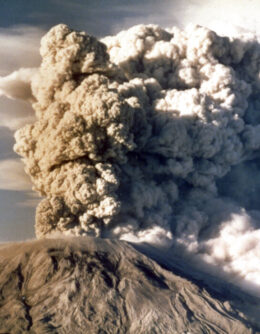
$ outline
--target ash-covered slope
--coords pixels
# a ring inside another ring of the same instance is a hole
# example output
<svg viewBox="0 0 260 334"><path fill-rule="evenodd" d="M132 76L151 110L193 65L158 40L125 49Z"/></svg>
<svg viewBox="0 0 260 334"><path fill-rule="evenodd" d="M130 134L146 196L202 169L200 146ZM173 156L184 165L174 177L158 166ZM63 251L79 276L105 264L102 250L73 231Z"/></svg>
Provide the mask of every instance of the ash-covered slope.
<svg viewBox="0 0 260 334"><path fill-rule="evenodd" d="M157 263L135 250L126 242L85 237L77 238L41 240L6 245L0 248L0 333L10 333L14 334L23 333L109 333L113 334L126 333L140 334L155 333L258 333L248 319L233 306L231 302L221 297L218 299L204 289L173 273L161 268Z"/></svg>

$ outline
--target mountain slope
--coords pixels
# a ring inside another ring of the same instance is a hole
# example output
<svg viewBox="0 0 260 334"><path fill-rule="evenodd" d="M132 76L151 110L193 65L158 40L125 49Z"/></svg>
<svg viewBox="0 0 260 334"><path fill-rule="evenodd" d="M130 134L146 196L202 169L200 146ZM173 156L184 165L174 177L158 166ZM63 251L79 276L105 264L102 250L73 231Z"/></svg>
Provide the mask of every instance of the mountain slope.
<svg viewBox="0 0 260 334"><path fill-rule="evenodd" d="M82 238L51 239L4 245L0 247L0 333L89 333L109 333L113 334L130 333L134 334L161 333L230 333L242 334L258 332L244 315L232 306L229 302L218 299L204 289L189 281L161 267L155 262L134 249L128 244L121 241L91 238Z"/></svg>

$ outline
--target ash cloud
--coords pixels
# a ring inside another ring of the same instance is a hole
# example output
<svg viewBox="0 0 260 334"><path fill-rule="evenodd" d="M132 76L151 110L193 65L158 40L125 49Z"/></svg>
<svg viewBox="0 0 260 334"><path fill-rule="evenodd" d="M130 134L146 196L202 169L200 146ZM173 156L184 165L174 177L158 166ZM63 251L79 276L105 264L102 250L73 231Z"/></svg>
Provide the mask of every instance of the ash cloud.
<svg viewBox="0 0 260 334"><path fill-rule="evenodd" d="M259 266L252 260L250 264L253 275L246 276L244 266L248 261L243 261L243 269L238 263L245 253L252 259L258 254L259 231L242 209L230 199L221 198L221 184L217 182L230 172L234 166L255 158L259 153L260 144L259 93L259 45L255 37L230 38L218 36L214 31L198 26L190 26L184 31L174 28L165 30L155 25L139 25L113 36L104 37L101 41L83 32L76 32L64 25L58 25L50 30L43 38L41 44L42 63L39 70L31 79L31 84L37 121L17 131L15 151L23 157L26 172L30 175L34 187L45 199L38 205L36 215L36 234L38 238L47 237L57 232L73 235L86 235L112 237L170 247L181 244L189 252L211 263L216 263L227 271L252 282L259 282L260 275ZM234 252L229 241L241 237L245 246ZM226 255L217 253L220 245ZM246 229L249 237L243 238Z"/></svg>

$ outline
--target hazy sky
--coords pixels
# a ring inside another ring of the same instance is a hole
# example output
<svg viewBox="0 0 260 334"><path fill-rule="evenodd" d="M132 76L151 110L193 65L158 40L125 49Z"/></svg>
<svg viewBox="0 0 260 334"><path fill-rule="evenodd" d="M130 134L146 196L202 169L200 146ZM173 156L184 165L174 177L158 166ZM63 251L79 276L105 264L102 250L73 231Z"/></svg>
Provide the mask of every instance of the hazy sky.
<svg viewBox="0 0 260 334"><path fill-rule="evenodd" d="M38 51L41 36L52 26L59 23L65 23L78 30L84 30L91 34L101 37L108 34L112 34L136 24L145 23L152 23L159 24L164 27L169 27L175 25L183 27L190 22L205 25L223 34L232 32L236 29L242 31L248 30L255 31L260 31L260 22L258 18L260 7L260 0L241 0L237 1L223 0L216 1L196 0L179 1L173 0L148 0L144 1L138 0L98 0L94 1L86 0L69 1L65 0L0 0L0 41L1 45L0 54L0 76L4 76L21 67L31 67L38 66L40 59ZM13 136L14 130L21 125L25 124L34 115L31 107L24 102L12 101L0 96L0 241L20 240L33 237L34 213L37 199L34 193L30 191L30 181L23 172L22 165L17 156L11 149L14 143Z"/></svg>

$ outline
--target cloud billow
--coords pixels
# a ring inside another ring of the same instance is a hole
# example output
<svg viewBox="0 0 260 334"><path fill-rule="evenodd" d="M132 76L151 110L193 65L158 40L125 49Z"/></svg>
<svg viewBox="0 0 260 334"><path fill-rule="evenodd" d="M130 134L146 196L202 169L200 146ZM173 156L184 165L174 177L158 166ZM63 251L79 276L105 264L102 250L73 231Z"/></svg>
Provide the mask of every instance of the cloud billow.
<svg viewBox="0 0 260 334"><path fill-rule="evenodd" d="M259 44L252 38L233 38L221 37L208 29L198 26L190 26L184 31L174 28L165 30L156 25L136 26L115 36L105 37L100 41L82 32L76 32L64 25L58 25L50 30L43 38L41 44L42 63L38 73L33 75L31 86L37 121L17 131L15 149L22 157L35 189L45 197L37 207L36 220L36 235L40 238L48 236L55 232L76 235L89 235L114 237L135 241L144 241L161 245L179 242L190 250L203 253L204 258L210 258L212 263L219 258L214 251L214 245L221 245L219 228L211 227L210 221L214 215L213 203L217 203L229 212L228 205L219 196L219 191L216 181L228 173L233 166L253 158L260 148L260 123L255 115L259 89ZM228 263L232 270L233 261L222 256L220 260ZM241 221L247 226L249 218ZM229 242L221 242L227 248ZM250 243L254 237L251 230Z"/></svg>

